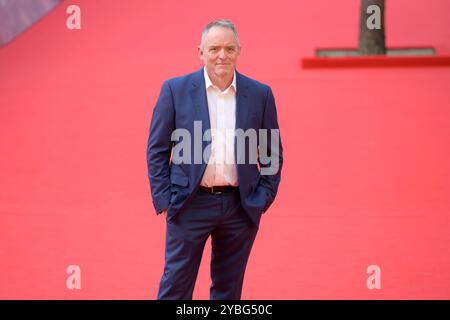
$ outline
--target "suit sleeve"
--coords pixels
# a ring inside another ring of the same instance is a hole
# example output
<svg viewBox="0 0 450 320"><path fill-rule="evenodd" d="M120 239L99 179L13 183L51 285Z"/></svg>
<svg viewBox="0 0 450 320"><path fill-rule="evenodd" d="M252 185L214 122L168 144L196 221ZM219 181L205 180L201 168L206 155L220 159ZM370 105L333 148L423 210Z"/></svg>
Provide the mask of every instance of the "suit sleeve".
<svg viewBox="0 0 450 320"><path fill-rule="evenodd" d="M169 166L172 147L171 135L174 129L174 106L172 94L169 82L166 81L162 86L160 94L153 111L147 147L147 159L148 175L153 203L155 209L158 214L169 206L171 193L170 188L170 166Z"/></svg>
<svg viewBox="0 0 450 320"><path fill-rule="evenodd" d="M281 177L281 173L283 162L283 151L279 129L275 100L271 88L268 87L263 119L262 129L267 129L267 143L264 143L263 147L267 149L267 156L272 159L269 164L267 161L262 161L260 156L259 163L261 170L260 187L264 188L267 194L267 201L263 212L267 211L274 200L277 193ZM261 151L261 143L260 145L260 153ZM265 171L266 174L261 173Z"/></svg>

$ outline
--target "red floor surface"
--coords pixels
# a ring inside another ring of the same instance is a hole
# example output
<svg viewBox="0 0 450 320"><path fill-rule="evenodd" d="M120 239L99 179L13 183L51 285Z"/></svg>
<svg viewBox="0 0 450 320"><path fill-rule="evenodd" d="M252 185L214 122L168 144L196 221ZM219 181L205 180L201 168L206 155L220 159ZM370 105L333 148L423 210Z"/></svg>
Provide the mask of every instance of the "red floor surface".
<svg viewBox="0 0 450 320"><path fill-rule="evenodd" d="M234 1L220 3L205 1L85 1L66 1L15 41L0 50L0 299L155 299L163 265L165 224L154 214L147 179L145 152L151 113L163 80L201 68L196 51L202 27L211 20L224 17L235 21L241 36L243 50L238 70L272 86L278 106L282 138L285 146L285 165L278 198L263 220L247 269L243 299L383 299L450 298L450 68L431 68L304 70L299 68L299 58L312 55L316 47L356 47L359 1ZM387 2L388 46L434 46L442 53L450 53L449 2L445 0L421 1L398 0ZM194 298L209 298L209 251L205 250ZM81 6L82 30L71 31L66 28L66 6L75 3ZM66 267L72 264L81 266L81 290L66 289ZM381 290L368 290L366 268L373 263L381 268Z"/></svg>

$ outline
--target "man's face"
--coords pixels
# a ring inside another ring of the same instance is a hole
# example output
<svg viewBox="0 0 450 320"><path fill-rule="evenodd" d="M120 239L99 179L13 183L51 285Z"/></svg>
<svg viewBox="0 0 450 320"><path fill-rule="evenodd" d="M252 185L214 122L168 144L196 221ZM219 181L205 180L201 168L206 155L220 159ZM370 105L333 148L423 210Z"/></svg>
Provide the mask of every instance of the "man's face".
<svg viewBox="0 0 450 320"><path fill-rule="evenodd" d="M199 49L200 58L203 62L209 74L212 74L220 78L227 77L234 73L240 52L237 40L232 30L224 27L216 26L211 28L204 38L203 45L203 49L201 46Z"/></svg>

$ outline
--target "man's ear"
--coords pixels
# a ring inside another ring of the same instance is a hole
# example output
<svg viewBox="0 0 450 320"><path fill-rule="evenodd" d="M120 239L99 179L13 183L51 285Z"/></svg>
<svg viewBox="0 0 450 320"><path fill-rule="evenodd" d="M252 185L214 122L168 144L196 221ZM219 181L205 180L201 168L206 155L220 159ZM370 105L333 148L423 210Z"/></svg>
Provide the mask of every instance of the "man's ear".
<svg viewBox="0 0 450 320"><path fill-rule="evenodd" d="M200 44L198 47L198 53L200 60L203 60L202 56L203 54L203 49L202 51Z"/></svg>

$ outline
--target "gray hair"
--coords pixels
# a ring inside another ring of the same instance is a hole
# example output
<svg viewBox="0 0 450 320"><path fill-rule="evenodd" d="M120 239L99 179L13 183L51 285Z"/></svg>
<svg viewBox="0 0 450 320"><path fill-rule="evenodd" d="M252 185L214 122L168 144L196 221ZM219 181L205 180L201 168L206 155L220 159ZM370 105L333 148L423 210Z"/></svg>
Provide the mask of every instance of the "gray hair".
<svg viewBox="0 0 450 320"><path fill-rule="evenodd" d="M234 25L230 20L224 19L219 19L211 22L207 24L205 28L203 29L201 37L201 42L200 47L203 48L204 39L211 28L215 27L215 26L227 28L233 31L234 34L237 41L238 47L240 47L240 42L236 27Z"/></svg>

